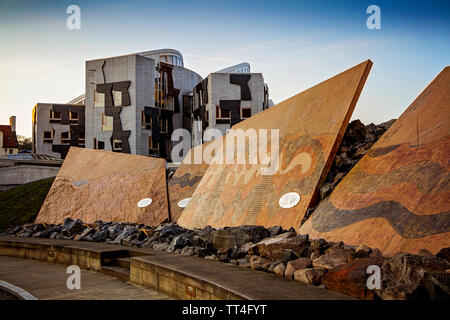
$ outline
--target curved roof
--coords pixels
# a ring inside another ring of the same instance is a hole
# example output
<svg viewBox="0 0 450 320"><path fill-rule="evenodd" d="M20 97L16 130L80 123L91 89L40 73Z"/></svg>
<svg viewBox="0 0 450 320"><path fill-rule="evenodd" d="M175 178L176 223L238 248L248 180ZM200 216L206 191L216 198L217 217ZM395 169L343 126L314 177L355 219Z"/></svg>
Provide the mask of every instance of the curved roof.
<svg viewBox="0 0 450 320"><path fill-rule="evenodd" d="M152 55L169 54L175 54L179 56L183 59L183 56L180 51L173 49L167 48L163 48L165 49L159 49L153 50L137 53L137 54L146 56L147 55Z"/></svg>

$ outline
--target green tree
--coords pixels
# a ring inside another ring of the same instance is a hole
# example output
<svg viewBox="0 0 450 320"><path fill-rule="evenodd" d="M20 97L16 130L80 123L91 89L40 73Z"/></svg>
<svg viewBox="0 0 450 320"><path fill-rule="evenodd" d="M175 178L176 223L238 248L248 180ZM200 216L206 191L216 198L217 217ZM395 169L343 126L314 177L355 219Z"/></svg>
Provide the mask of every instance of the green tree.
<svg viewBox="0 0 450 320"><path fill-rule="evenodd" d="M32 148L32 140L31 138L20 135L17 136L19 150L23 150L26 149L31 150Z"/></svg>

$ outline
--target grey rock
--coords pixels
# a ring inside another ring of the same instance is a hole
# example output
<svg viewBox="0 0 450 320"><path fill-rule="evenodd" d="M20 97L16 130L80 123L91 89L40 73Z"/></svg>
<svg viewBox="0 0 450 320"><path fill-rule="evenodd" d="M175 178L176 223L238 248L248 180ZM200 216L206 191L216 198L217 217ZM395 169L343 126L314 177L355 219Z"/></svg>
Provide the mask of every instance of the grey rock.
<svg viewBox="0 0 450 320"><path fill-rule="evenodd" d="M99 242L105 242L108 236L108 230L104 230L96 232L91 236L94 241Z"/></svg>
<svg viewBox="0 0 450 320"><path fill-rule="evenodd" d="M315 268L330 269L331 269L340 265L348 263L349 259L349 255L343 252L341 253L335 253L323 255L316 259L314 259L312 263Z"/></svg>
<svg viewBox="0 0 450 320"><path fill-rule="evenodd" d="M323 268L307 268L303 269L299 269L294 272L294 279L308 285L320 285L322 277L326 274L327 270Z"/></svg>
<svg viewBox="0 0 450 320"><path fill-rule="evenodd" d="M285 271L285 277L292 279L290 278L292 278L295 271L299 269L304 269L310 267L312 262L311 259L307 258L300 258L295 260L294 260L287 263Z"/></svg>

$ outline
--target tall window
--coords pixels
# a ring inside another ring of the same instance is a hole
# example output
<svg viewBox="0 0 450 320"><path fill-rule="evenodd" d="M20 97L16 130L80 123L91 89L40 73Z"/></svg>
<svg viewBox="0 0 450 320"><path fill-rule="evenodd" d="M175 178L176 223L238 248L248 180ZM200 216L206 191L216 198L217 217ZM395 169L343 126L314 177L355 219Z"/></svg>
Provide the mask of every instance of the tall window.
<svg viewBox="0 0 450 320"><path fill-rule="evenodd" d="M51 131L44 131L44 143L53 143L53 132Z"/></svg>
<svg viewBox="0 0 450 320"><path fill-rule="evenodd" d="M153 140L151 136L149 136L149 155L159 155L159 143L153 143Z"/></svg>
<svg viewBox="0 0 450 320"><path fill-rule="evenodd" d="M56 112L51 109L50 112L49 119L51 124L52 123L56 123L61 121L61 112Z"/></svg>
<svg viewBox="0 0 450 320"><path fill-rule="evenodd" d="M114 102L114 106L122 106L122 92L120 91L113 91L115 90L112 91Z"/></svg>
<svg viewBox="0 0 450 320"><path fill-rule="evenodd" d="M113 150L116 151L121 151L122 149L122 141L120 140L115 139L113 142Z"/></svg>
<svg viewBox="0 0 450 320"><path fill-rule="evenodd" d="M97 107L104 107L105 105L105 94L103 93L99 93L96 91L94 91L94 106Z"/></svg>
<svg viewBox="0 0 450 320"><path fill-rule="evenodd" d="M250 118L251 116L251 108L241 108L241 119L243 119Z"/></svg>
<svg viewBox="0 0 450 320"><path fill-rule="evenodd" d="M66 144L70 143L70 132L68 131L66 132L62 132L61 135L61 142L62 144Z"/></svg>
<svg viewBox="0 0 450 320"><path fill-rule="evenodd" d="M221 108L218 106L216 106L216 118L219 119L230 119L230 110L226 110Z"/></svg>
<svg viewBox="0 0 450 320"><path fill-rule="evenodd" d="M111 116L106 116L105 113L102 113L102 131L113 131L113 117Z"/></svg>

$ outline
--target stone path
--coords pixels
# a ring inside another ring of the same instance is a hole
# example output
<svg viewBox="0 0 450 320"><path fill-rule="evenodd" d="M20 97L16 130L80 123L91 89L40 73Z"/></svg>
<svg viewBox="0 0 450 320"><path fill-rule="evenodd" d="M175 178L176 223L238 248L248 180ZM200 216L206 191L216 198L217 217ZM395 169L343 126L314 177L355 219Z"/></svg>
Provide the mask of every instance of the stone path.
<svg viewBox="0 0 450 320"><path fill-rule="evenodd" d="M23 289L27 291L36 297L43 300L58 300L79 299L115 300L119 299L130 300L166 300L170 298L162 293L127 282L120 281L114 277L93 271L85 270L81 270L81 290L69 290L66 285L67 278L71 275L66 274L66 266L42 262L34 260L0 256L0 279Z"/></svg>

